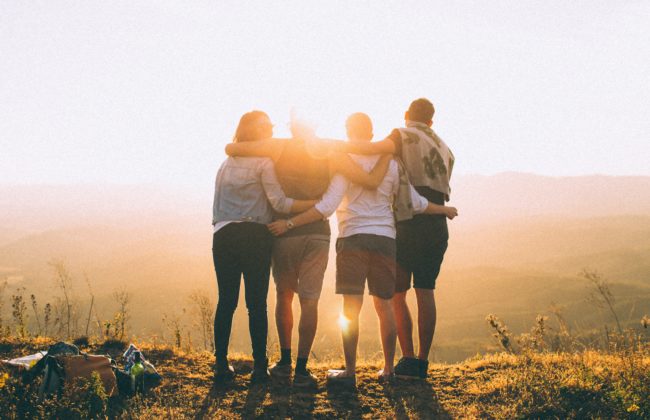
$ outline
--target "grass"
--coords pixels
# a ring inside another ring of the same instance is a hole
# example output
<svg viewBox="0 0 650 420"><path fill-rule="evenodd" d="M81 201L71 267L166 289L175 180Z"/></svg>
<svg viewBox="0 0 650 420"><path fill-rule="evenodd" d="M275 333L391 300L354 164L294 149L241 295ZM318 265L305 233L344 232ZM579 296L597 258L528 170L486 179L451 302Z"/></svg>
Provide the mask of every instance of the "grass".
<svg viewBox="0 0 650 420"><path fill-rule="evenodd" d="M629 352L606 353L593 351L571 354L554 353L498 354L478 356L457 364L435 364L430 366L429 379L425 381L400 381L391 385L381 385L375 378L380 364L375 361L366 361L360 364L357 390L329 388L325 383L326 369L341 367L341 360L311 365L312 371L321 379L317 391L300 391L285 384L249 385L252 361L244 355L236 355L231 360L238 374L234 383L228 386L216 386L212 380L213 356L207 353L187 353L167 347L140 344L145 356L154 363L164 378L162 385L146 394L129 399L111 398L94 416L120 418L417 418L650 418L650 357L646 349ZM60 416L62 403L68 404L66 414L73 413L72 417L87 417L89 412L82 406L76 411L69 408L80 401L37 400L30 390L19 390L10 378L0 390L0 418L28 417L39 418ZM46 342L0 342L0 357L16 356L43 348ZM20 404L35 406L30 409L20 409Z"/></svg>

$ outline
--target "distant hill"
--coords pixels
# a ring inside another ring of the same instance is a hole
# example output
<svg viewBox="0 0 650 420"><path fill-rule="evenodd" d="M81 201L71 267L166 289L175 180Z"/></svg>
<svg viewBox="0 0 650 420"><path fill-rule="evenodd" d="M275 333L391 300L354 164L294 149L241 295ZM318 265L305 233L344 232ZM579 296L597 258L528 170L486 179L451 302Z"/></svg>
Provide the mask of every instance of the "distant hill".
<svg viewBox="0 0 650 420"><path fill-rule="evenodd" d="M452 204L458 206L465 223L479 223L499 221L544 215L568 216L572 218L595 217L613 215L650 214L650 176L608 176L600 175L565 177L555 177L509 172L490 176L475 175L457 176L452 181Z"/></svg>
<svg viewBox="0 0 650 420"><path fill-rule="evenodd" d="M3 210L0 214L0 236L7 229L20 230L29 233L97 225L110 225L116 227L134 227L165 223L172 228L179 217L197 216L198 221L209 229L212 196L208 193L203 199L194 191L184 191L174 188L149 185L81 184L79 185L0 185L0 206Z"/></svg>
<svg viewBox="0 0 650 420"><path fill-rule="evenodd" d="M650 214L650 176L608 176L600 175L565 177L552 177L510 172L490 176L476 175L458 175L452 179L452 204L459 207L461 216L457 223L463 224L501 221L543 215L568 216L572 218L595 217L613 215ZM0 185L0 236L8 228L33 232L75 226L128 223L146 223L151 220L173 220L179 216L193 216L204 225L209 224L213 190L189 189L151 185L82 184L78 185Z"/></svg>
<svg viewBox="0 0 650 420"><path fill-rule="evenodd" d="M440 314L435 346L438 360L456 361L480 351L489 337L484 318L491 311L503 316L516 332L529 329L537 313L547 312L552 302L563 307L566 314L582 328L597 328L606 317L587 303L589 291L586 283L576 275L585 268L598 270L613 283L618 306L629 322L637 322L650 305L650 177L612 177L600 176L553 178L514 173L491 176L462 176L455 179L452 203L458 207L461 215L450 223L450 243L437 290ZM49 261L64 259L75 280L75 295L88 306L88 288L83 279L87 274L97 299L95 306L101 318L110 318L116 309L111 294L116 288L125 287L132 293L130 326L136 332L163 335L162 314L183 314L190 291L204 289L215 301L216 287L211 257L211 191L200 196L194 191L165 190L152 186L0 186L0 279L10 280L5 298L5 320L9 315L8 297L19 285L36 294L42 304L58 294ZM322 299L323 314L315 351L326 355L331 340L338 342L337 318L340 299L334 294L334 252L332 244ZM376 342L376 319L368 304L362 315L369 330L361 339ZM233 333L233 347L248 345L247 332L243 329ZM245 307L241 304L235 319L245 323ZM274 306L273 285L269 297L270 308ZM189 329L192 322L186 313L185 320Z"/></svg>

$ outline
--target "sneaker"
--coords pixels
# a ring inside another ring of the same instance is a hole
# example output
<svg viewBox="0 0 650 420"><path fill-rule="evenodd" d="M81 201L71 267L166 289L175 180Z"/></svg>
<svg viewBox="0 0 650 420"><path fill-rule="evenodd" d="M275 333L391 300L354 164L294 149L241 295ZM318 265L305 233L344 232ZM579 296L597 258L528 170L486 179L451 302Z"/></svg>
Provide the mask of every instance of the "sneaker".
<svg viewBox="0 0 650 420"><path fill-rule="evenodd" d="M428 360L422 360L418 359L419 365L419 377L423 379L427 379L428 375L428 368L429 364Z"/></svg>
<svg viewBox="0 0 650 420"><path fill-rule="evenodd" d="M228 381L233 380L235 376L235 372L233 366L228 364L224 365L219 365L215 364L214 369L214 380L218 382L224 382Z"/></svg>
<svg viewBox="0 0 650 420"><path fill-rule="evenodd" d="M328 384L334 384L345 385L349 386L356 387L356 375L350 375L344 370L336 370L332 369L328 370L327 377Z"/></svg>
<svg viewBox="0 0 650 420"><path fill-rule="evenodd" d="M250 381L252 384L259 383L265 383L269 381L270 375L269 370L265 367L261 368L254 368L252 372Z"/></svg>
<svg viewBox="0 0 650 420"><path fill-rule="evenodd" d="M294 372L293 385L294 387L307 388L318 388L318 378L314 375L307 369L305 372L300 372L298 371Z"/></svg>
<svg viewBox="0 0 650 420"><path fill-rule="evenodd" d="M406 357L402 357L399 361L395 366L394 372L396 377L404 379L418 379L421 377L420 370L420 364L418 359L414 358Z"/></svg>
<svg viewBox="0 0 650 420"><path fill-rule="evenodd" d="M384 373L383 369L378 372L378 381L383 384L392 383L394 382L395 378L395 374L394 372L388 373Z"/></svg>
<svg viewBox="0 0 650 420"><path fill-rule="evenodd" d="M280 364L276 363L268 369L272 378L277 379L289 379L292 372L292 368L290 364Z"/></svg>
<svg viewBox="0 0 650 420"><path fill-rule="evenodd" d="M253 370L251 376L251 383L264 383L268 381L270 377L270 374L268 368L268 362L266 358L262 360L254 360Z"/></svg>

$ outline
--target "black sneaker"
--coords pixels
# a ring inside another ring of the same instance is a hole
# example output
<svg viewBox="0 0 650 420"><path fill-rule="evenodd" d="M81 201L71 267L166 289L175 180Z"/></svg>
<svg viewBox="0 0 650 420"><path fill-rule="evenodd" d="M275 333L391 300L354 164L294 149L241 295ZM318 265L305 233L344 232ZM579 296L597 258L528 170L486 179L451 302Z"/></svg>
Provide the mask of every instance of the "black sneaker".
<svg viewBox="0 0 650 420"><path fill-rule="evenodd" d="M418 359L419 365L419 374L420 378L425 379L427 379L428 375L428 368L429 364L428 360L422 360Z"/></svg>
<svg viewBox="0 0 650 420"><path fill-rule="evenodd" d="M409 357L402 357L395 366L394 372L396 377L404 379L417 379L421 378L420 369L420 364L418 359Z"/></svg>
<svg viewBox="0 0 650 420"><path fill-rule="evenodd" d="M290 379L292 372L292 368L291 364L283 364L277 363L272 366L268 369L272 378L280 380L284 380L288 381Z"/></svg>
<svg viewBox="0 0 650 420"><path fill-rule="evenodd" d="M254 363L253 370L251 376L251 383L264 383L268 381L270 377L270 373L268 369L268 361L265 359L261 361L255 361Z"/></svg>
<svg viewBox="0 0 650 420"><path fill-rule="evenodd" d="M233 380L235 376L235 372L233 366L227 364L223 365L219 365L215 364L214 369L214 378L215 382L221 382L221 383Z"/></svg>
<svg viewBox="0 0 650 420"><path fill-rule="evenodd" d="M295 371L293 379L293 386L301 388L318 388L318 378L314 375L307 369L304 371Z"/></svg>
<svg viewBox="0 0 650 420"><path fill-rule="evenodd" d="M251 377L250 382L254 384L259 383L267 383L270 377L270 374L267 368L262 368L264 369L254 369L251 375Z"/></svg>

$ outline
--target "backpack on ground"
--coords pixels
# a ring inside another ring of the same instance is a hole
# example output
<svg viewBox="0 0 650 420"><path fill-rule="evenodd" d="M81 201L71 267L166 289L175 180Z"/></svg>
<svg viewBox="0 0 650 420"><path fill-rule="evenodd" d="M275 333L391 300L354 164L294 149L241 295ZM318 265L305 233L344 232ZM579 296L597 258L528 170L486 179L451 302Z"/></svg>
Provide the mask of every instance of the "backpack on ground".
<svg viewBox="0 0 650 420"><path fill-rule="evenodd" d="M71 386L77 378L90 379L93 372L97 372L103 384L106 393L109 397L117 394L117 381L110 358L105 356L84 354L72 355L45 356L45 366L43 380L39 389L39 394L44 395L51 394L67 386Z"/></svg>

